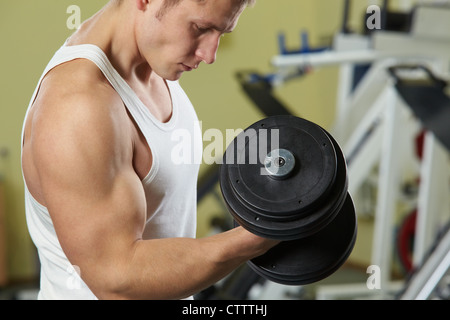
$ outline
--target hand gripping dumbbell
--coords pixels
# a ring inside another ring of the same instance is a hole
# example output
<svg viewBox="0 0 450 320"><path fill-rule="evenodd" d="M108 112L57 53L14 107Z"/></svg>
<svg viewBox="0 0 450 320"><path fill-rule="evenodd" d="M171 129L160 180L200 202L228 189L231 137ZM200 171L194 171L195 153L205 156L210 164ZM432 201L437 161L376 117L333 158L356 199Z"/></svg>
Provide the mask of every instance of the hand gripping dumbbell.
<svg viewBox="0 0 450 320"><path fill-rule="evenodd" d="M283 241L265 254L248 262L249 266L257 273L268 280L287 285L304 285L324 279L339 269L349 256L355 244L357 231L357 222L353 202L348 192L347 168L345 158L338 144L329 133L319 126L309 121L293 116L275 116L258 121L238 135L226 150L220 170L220 186L224 200L237 226L238 225L259 236Z"/></svg>

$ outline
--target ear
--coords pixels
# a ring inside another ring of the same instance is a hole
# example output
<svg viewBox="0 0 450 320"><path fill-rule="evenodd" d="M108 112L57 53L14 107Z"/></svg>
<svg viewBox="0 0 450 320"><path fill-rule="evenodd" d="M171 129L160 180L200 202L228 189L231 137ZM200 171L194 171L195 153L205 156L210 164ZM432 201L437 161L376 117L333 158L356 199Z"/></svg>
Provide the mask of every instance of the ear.
<svg viewBox="0 0 450 320"><path fill-rule="evenodd" d="M136 6L139 10L145 11L148 5L150 0L135 0Z"/></svg>

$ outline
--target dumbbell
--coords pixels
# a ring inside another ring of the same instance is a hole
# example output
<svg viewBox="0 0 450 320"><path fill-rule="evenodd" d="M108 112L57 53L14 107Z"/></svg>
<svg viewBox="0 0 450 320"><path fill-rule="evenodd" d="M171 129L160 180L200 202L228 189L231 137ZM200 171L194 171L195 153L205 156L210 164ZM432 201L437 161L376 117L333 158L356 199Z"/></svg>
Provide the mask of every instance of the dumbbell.
<svg viewBox="0 0 450 320"><path fill-rule="evenodd" d="M235 226L239 225L251 232L262 237L283 241L263 255L248 262L249 266L263 278L286 285L305 285L324 279L340 268L352 251L356 240L357 230L357 221L353 201L348 192L347 168L345 158L339 145L328 132L316 124L301 118L283 115L270 117L255 123L238 135L227 148L220 169L220 187L224 201L235 222Z"/></svg>

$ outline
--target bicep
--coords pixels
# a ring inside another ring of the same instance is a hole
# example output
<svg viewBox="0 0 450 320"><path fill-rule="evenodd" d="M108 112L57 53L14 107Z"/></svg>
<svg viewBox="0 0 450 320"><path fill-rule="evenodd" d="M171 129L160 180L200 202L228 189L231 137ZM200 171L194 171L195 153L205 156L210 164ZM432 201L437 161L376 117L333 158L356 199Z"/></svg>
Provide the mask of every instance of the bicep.
<svg viewBox="0 0 450 320"><path fill-rule="evenodd" d="M94 116L84 114L71 119L55 117L52 122L43 123L39 132L34 138L33 153L46 205L51 217L62 248L71 263L80 267L83 279L92 288L103 287L126 262L131 257L129 250L141 236L145 219L145 198L140 180L133 169L130 158L129 145L123 132L117 129L117 123L98 119Z"/></svg>

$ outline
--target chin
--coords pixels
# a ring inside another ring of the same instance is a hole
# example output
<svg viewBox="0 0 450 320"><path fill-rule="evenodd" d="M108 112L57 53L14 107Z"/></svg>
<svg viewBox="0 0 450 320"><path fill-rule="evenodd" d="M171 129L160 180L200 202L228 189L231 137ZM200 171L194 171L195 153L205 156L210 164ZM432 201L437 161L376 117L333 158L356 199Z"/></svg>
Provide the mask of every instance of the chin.
<svg viewBox="0 0 450 320"><path fill-rule="evenodd" d="M163 77L165 80L172 81L176 81L180 79L183 73L182 71L178 72L177 72L173 74L168 74L167 76Z"/></svg>
<svg viewBox="0 0 450 320"><path fill-rule="evenodd" d="M154 68L153 71L155 73L160 77L165 80L172 81L176 81L180 79L184 71L174 68L158 68L160 69Z"/></svg>

